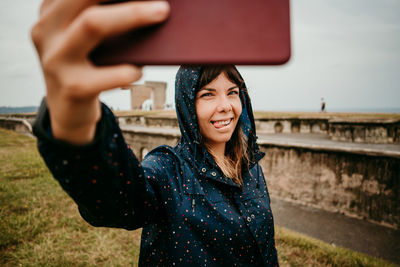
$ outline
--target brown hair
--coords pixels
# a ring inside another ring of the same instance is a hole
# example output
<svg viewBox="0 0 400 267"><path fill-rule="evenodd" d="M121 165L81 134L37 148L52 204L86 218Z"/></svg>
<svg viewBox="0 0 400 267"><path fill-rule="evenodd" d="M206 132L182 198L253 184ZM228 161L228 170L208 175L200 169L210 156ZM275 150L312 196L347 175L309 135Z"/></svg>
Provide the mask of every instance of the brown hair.
<svg viewBox="0 0 400 267"><path fill-rule="evenodd" d="M236 183L243 186L242 175L243 171L248 167L250 160L247 142L247 139L242 130L239 120L230 140L226 143L225 156L224 160L217 162L218 165L226 177L231 178ZM238 85L240 90L247 91L244 81L235 66L231 65L219 65L217 66L207 66L203 67L201 75L199 79L198 89L199 89L210 83L222 73L225 73L230 81ZM213 157L217 160L210 148L206 146L207 149Z"/></svg>

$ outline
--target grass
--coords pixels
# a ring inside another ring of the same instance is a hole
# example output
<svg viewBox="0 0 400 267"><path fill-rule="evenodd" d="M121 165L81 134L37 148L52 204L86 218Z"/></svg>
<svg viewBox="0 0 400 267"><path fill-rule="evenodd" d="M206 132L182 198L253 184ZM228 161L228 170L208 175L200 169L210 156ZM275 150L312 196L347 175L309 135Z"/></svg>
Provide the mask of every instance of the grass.
<svg viewBox="0 0 400 267"><path fill-rule="evenodd" d="M397 266L397 265L360 253L347 249L326 243L292 231L281 227L276 227L276 240L280 266L339 266L343 267L358 266L374 266L378 267L391 266Z"/></svg>
<svg viewBox="0 0 400 267"><path fill-rule="evenodd" d="M6 130L0 128L0 266L137 266L140 242L140 230L130 231L118 229L96 228L90 226L80 217L75 204L66 194L51 176L35 148L35 139ZM277 227L276 239L280 262L281 266L394 266L384 261L345 249L330 245L282 228Z"/></svg>

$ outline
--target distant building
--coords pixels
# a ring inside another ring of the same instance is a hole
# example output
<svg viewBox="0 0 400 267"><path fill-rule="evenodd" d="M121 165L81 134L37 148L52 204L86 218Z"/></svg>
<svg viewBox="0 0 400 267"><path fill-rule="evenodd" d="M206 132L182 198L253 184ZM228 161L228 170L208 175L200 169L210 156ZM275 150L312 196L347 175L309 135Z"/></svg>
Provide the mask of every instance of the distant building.
<svg viewBox="0 0 400 267"><path fill-rule="evenodd" d="M153 110L153 101L152 99L149 99L145 100L142 104L142 105L141 109L147 111Z"/></svg>
<svg viewBox="0 0 400 267"><path fill-rule="evenodd" d="M121 89L129 89L131 93L131 110L160 110L165 108L166 96L166 91L167 83L163 82L147 81L143 84L134 84Z"/></svg>

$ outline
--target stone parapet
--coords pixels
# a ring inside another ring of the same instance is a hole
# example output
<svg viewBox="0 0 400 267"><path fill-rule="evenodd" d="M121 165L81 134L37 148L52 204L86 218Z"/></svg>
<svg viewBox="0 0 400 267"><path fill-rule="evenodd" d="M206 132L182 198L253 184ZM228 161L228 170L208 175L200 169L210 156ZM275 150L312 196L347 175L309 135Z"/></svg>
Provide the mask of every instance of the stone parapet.
<svg viewBox="0 0 400 267"><path fill-rule="evenodd" d="M255 119L256 128L258 133L268 133L266 134L275 133L316 133L327 134L329 127L329 120L324 118L320 119L316 118L264 118L260 119Z"/></svg>
<svg viewBox="0 0 400 267"><path fill-rule="evenodd" d="M387 144L400 143L400 120L344 120L324 118L286 118L279 117L275 118L265 118L255 119L256 128L258 134L289 133L300 133L321 134L329 136L332 140L339 141L360 143ZM151 127L174 127L178 128L178 123L176 117L155 116L153 115L147 116L137 115L135 116L125 116L119 118L121 125L139 125Z"/></svg>
<svg viewBox="0 0 400 267"><path fill-rule="evenodd" d="M258 134L264 134L287 133L296 134L300 133L309 134L320 134L328 136L332 140L352 143L389 144L400 144L400 119L345 119L322 117L323 118L291 117L271 117L269 118L261 118L255 119L256 128ZM176 116L166 116L162 115L140 115L118 116L118 121L121 126L139 126L168 128L179 128L178 122ZM32 125L36 114L11 114L4 117L11 118L18 118L25 119L28 123Z"/></svg>
<svg viewBox="0 0 400 267"><path fill-rule="evenodd" d="M318 208L324 210L341 213L354 217L361 218L396 228L400 228L400 149L394 145L389 145L393 148L385 150L385 145L376 145L356 144L348 146L341 142L336 142L329 140L324 143L313 138L301 140L300 138L290 141L277 138L273 140L266 137L260 136L259 143L261 149L267 155L260 161L272 196L282 198L293 202ZM121 126L125 139L139 158L143 158L147 152L160 145L166 144L174 146L180 138L179 128L153 128L133 126Z"/></svg>
<svg viewBox="0 0 400 267"><path fill-rule="evenodd" d="M329 121L329 135L332 140L351 142L362 143L400 143L400 120L353 120L333 119Z"/></svg>
<svg viewBox="0 0 400 267"><path fill-rule="evenodd" d="M161 145L166 145L175 146L179 139L180 135L180 131L177 129L169 129L169 130L157 128L140 127L124 126L126 127L120 126L123 133L126 143L130 145L134 153L138 158L142 160L147 153L153 149Z"/></svg>
<svg viewBox="0 0 400 267"><path fill-rule="evenodd" d="M0 117L0 126L1 128L5 128L17 132L25 134L32 134L32 127L30 122L25 119L21 118L5 117Z"/></svg>
<svg viewBox="0 0 400 267"><path fill-rule="evenodd" d="M313 206L323 210L338 212L355 217L362 218L397 228L400 228L400 146L393 144L378 144L348 143L329 140L328 135L316 134L301 134L297 132L265 135L261 134L259 140L260 149L266 153L261 162L271 195L298 203ZM180 135L179 129L173 125L177 119L171 118L153 117L152 119L142 116L133 116L129 117L119 117L119 122L126 141L132 148L137 157L141 159L151 150L157 146L165 144L173 146L178 142ZM19 132L30 134L32 130L31 124L25 118L0 117L0 126ZM147 127L151 125L158 127Z"/></svg>
<svg viewBox="0 0 400 267"><path fill-rule="evenodd" d="M337 149L336 151L330 149L312 148L296 145L283 145L272 143L263 143L260 149L266 153L261 163L271 195L298 203L333 212L338 212L350 216L365 219L396 228L400 228L400 156L376 152L375 153Z"/></svg>

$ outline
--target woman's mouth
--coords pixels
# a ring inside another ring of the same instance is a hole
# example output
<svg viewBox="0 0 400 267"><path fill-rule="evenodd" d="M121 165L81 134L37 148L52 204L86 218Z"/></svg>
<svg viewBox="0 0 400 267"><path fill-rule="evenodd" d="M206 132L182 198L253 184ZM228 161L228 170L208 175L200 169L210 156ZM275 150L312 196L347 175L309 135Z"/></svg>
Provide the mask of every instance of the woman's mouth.
<svg viewBox="0 0 400 267"><path fill-rule="evenodd" d="M225 120L211 121L211 123L215 128L219 129L227 126L232 122L233 118L232 118Z"/></svg>

